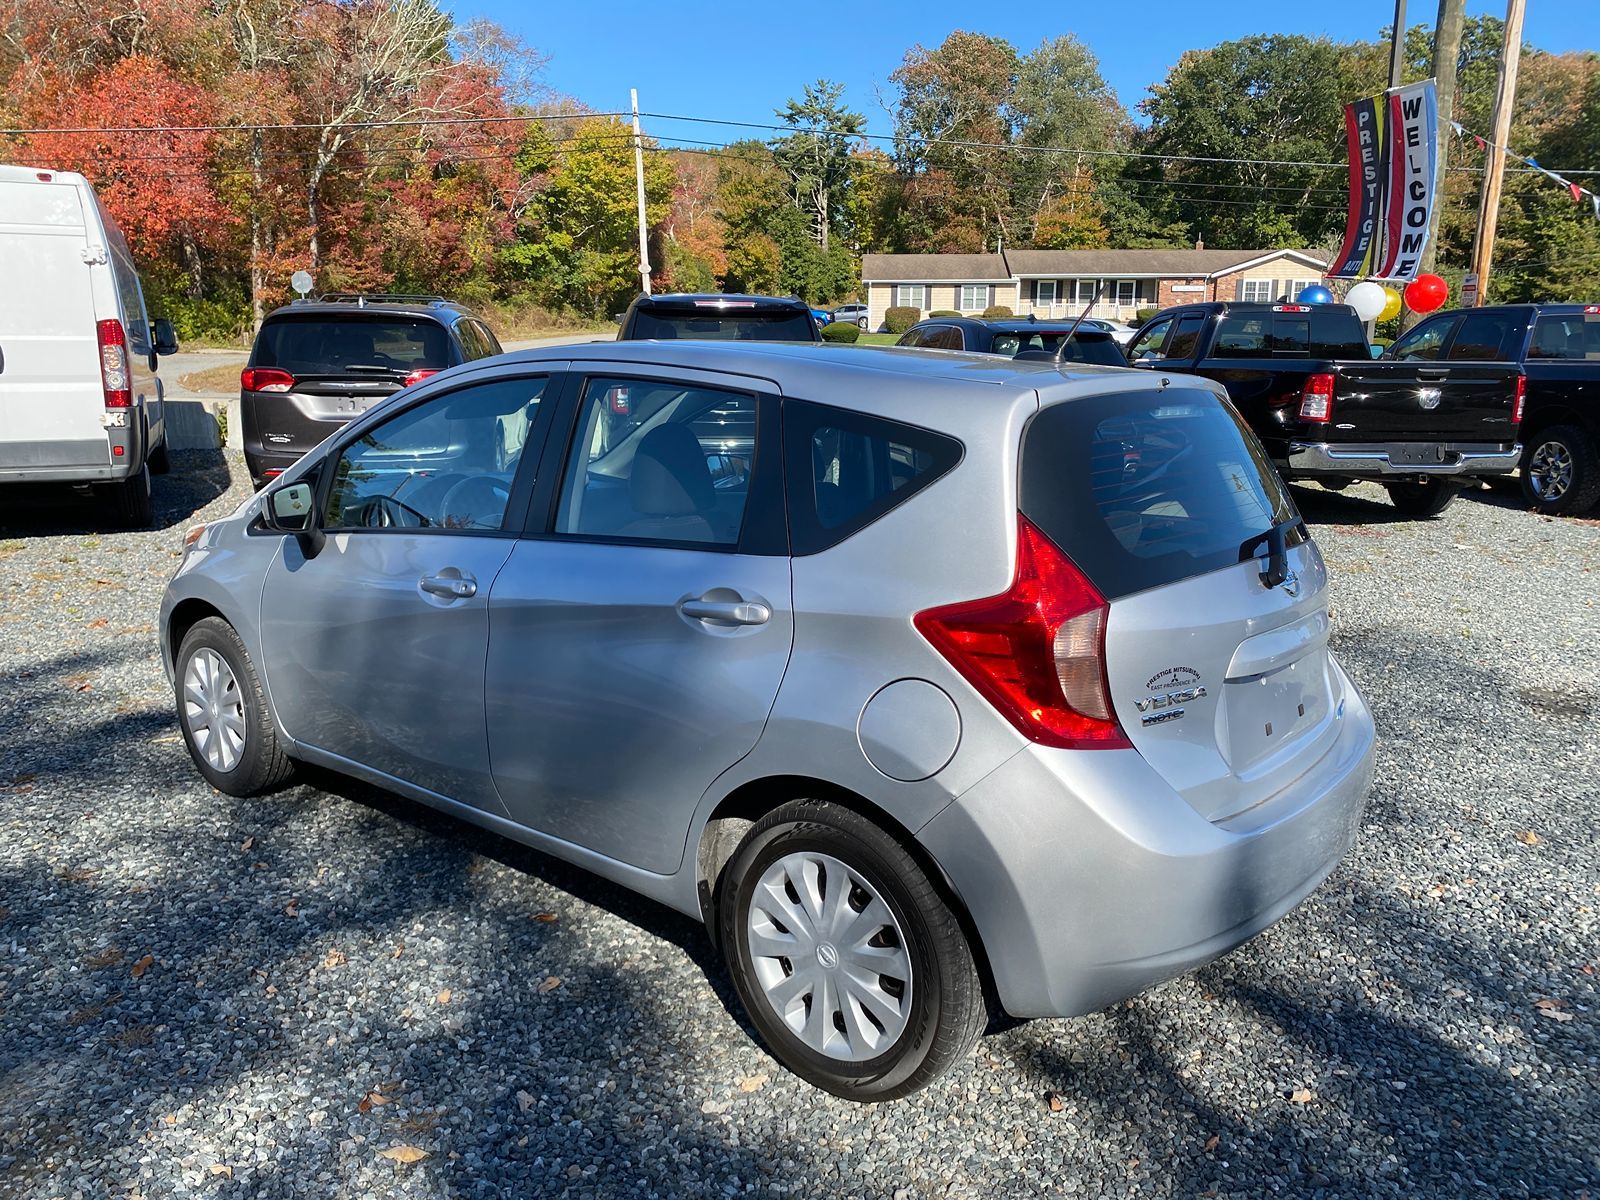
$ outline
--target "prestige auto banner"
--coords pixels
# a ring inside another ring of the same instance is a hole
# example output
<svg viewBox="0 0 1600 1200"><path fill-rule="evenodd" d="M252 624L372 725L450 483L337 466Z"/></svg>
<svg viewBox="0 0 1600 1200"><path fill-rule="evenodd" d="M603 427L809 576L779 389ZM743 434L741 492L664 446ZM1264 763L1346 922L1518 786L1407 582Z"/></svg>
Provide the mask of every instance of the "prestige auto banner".
<svg viewBox="0 0 1600 1200"><path fill-rule="evenodd" d="M1346 125L1350 178L1347 233L1328 276L1348 278L1367 277L1409 282L1419 273L1421 256L1427 243L1429 222L1439 183L1437 159L1437 100L1434 82L1429 80L1346 105Z"/></svg>

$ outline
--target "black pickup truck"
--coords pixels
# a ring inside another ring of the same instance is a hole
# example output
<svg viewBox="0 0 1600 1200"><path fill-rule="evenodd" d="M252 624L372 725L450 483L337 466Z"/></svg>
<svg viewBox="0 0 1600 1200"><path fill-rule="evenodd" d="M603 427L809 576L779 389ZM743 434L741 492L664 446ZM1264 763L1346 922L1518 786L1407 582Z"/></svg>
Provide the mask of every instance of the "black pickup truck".
<svg viewBox="0 0 1600 1200"><path fill-rule="evenodd" d="M1517 368L1493 361L1451 359L1437 362L1374 360L1356 313L1349 306L1212 302L1165 309L1144 325L1129 344L1128 357L1134 367L1202 375L1222 383L1286 480L1311 480L1337 490L1363 478L1384 484L1397 508L1411 516L1430 517L1442 512L1469 478L1506 474L1516 468L1521 450L1517 438L1524 384Z"/></svg>
<svg viewBox="0 0 1600 1200"><path fill-rule="evenodd" d="M1466 358L1494 361L1520 368L1526 377L1526 404L1520 431L1524 450L1520 465L1523 494L1532 507L1547 514L1582 513L1600 503L1600 304L1520 304L1443 312L1429 316L1399 339L1385 354L1384 359L1412 363L1449 363Z"/></svg>

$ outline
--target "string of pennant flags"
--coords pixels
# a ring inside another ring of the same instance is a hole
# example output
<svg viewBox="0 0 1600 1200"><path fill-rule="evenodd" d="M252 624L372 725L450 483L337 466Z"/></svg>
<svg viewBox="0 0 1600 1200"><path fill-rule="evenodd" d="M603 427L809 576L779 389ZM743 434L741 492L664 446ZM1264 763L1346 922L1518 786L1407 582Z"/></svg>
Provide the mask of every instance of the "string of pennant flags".
<svg viewBox="0 0 1600 1200"><path fill-rule="evenodd" d="M1569 191L1575 203L1581 207L1587 203L1596 219L1600 221L1600 195L1542 166L1533 158L1520 155L1506 146L1499 146L1480 135L1464 128L1459 122L1451 121L1451 127L1458 136L1473 138L1480 150L1486 152L1492 146L1508 156L1561 185Z"/></svg>

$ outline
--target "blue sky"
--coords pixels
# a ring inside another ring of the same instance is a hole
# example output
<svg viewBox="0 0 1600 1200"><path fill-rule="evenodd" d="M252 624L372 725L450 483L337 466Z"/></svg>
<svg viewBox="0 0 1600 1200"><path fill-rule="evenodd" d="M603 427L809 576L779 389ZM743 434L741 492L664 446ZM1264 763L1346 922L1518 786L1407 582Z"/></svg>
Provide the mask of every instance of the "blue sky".
<svg viewBox="0 0 1600 1200"><path fill-rule="evenodd" d="M801 3L683 0L666 3L527 4L525 0L454 0L457 19L486 15L550 56L546 82L601 111L626 108L629 87L637 87L645 111L764 122L807 82L822 77L845 83L847 101L867 115L870 132L887 133L891 124L878 99L893 99L888 77L914 42L933 47L958 27L1004 37L1025 51L1050 36L1073 32L1096 52L1107 80L1130 109L1187 49L1267 31L1326 35L1339 39L1372 38L1393 19L1393 0L1328 0L1288 4L1280 0L1136 0L1126 3L976 5L929 0L911 5L852 0ZM1528 0L1525 41L1551 51L1600 48L1600 0ZM646 120L647 133L726 140L740 133ZM1432 23L1436 0L1410 0L1407 24ZM1468 13L1504 16L1504 0L1467 0Z"/></svg>

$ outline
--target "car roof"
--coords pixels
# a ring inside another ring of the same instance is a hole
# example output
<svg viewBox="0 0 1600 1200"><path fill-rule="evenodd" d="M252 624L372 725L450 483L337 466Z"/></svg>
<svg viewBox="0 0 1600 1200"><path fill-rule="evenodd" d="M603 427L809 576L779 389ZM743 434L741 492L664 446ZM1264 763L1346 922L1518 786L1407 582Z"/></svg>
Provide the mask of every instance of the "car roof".
<svg viewBox="0 0 1600 1200"><path fill-rule="evenodd" d="M265 319L269 321L282 316L340 316L360 318L390 315L401 315L425 318L447 324L472 313L461 306L446 300L394 301L364 298L359 304L352 300L297 300L273 310Z"/></svg>
<svg viewBox="0 0 1600 1200"><path fill-rule="evenodd" d="M1005 318L988 320L969 317L930 317L919 321L913 328L935 325L952 326L960 328L970 327L1005 333L1038 332L1066 332L1074 327L1074 320L1039 320L1031 321L1025 318ZM1093 327L1086 332L1100 333L1105 331ZM1085 319L1085 326L1091 321L1100 319ZM1079 332L1085 331L1080 324Z"/></svg>
<svg viewBox="0 0 1600 1200"><path fill-rule="evenodd" d="M638 297L635 303L641 305L665 304L670 305L719 303L726 304L738 304L741 308L750 304L810 309L810 305L798 298L738 293L665 293Z"/></svg>

